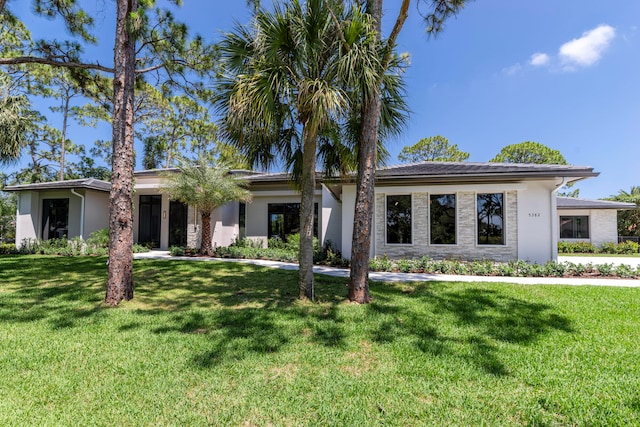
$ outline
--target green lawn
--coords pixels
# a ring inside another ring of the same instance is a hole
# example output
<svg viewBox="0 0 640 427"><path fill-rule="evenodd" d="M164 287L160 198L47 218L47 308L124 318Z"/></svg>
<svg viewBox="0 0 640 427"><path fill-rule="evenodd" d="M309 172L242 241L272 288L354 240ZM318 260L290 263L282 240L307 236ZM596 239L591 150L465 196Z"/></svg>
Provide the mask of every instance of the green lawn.
<svg viewBox="0 0 640 427"><path fill-rule="evenodd" d="M103 307L106 258L4 256L0 258L0 426L87 425L196 425L283 426L312 425L360 426L385 425L640 425L640 289L453 283L372 284L373 304L362 306L345 303L345 279L316 276L318 304L295 301L297 273L234 263L145 260L135 261L136 298L115 309Z"/></svg>

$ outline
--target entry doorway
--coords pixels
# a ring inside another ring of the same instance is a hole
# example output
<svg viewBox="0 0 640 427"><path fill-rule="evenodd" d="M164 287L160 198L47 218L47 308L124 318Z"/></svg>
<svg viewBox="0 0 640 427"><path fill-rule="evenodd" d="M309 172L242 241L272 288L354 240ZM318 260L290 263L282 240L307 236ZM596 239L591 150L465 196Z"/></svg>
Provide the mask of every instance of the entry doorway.
<svg viewBox="0 0 640 427"><path fill-rule="evenodd" d="M170 201L169 212L169 246L176 246L183 247L187 246L187 229L188 209L188 205L177 201Z"/></svg>
<svg viewBox="0 0 640 427"><path fill-rule="evenodd" d="M162 195L140 195L139 204L139 224L138 243L153 248L160 248L161 214Z"/></svg>

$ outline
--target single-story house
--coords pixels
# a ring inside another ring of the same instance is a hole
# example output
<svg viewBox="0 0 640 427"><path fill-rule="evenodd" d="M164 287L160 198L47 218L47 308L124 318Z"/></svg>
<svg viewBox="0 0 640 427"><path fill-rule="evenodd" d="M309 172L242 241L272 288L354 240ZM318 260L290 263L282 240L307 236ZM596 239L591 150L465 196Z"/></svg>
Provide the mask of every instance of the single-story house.
<svg viewBox="0 0 640 427"><path fill-rule="evenodd" d="M430 256L438 258L546 261L557 258L557 242L560 235L556 193L563 185L599 175L591 167L502 163L442 162L421 162L381 168L377 171L371 256L408 257ZM4 190L18 192L16 243L28 238L45 239L66 235L86 237L95 230L107 227L109 183L93 179L63 181L10 186ZM299 230L299 194L290 183L289 174L242 172L254 196L251 203L230 203L214 211L212 217L213 242L214 246L226 246L238 238L250 238L266 244L269 238L283 238ZM162 175L158 169L135 172L134 219L134 241L163 249L172 245L198 247L200 236L200 216L194 208L172 200L162 192ZM339 179L319 176L315 194L316 208L316 234L322 244L329 243L346 257L350 256L356 189L354 174ZM592 229L599 224L592 220Z"/></svg>
<svg viewBox="0 0 640 427"><path fill-rule="evenodd" d="M588 242L598 246L609 242L617 243L618 239L617 220L617 214L619 210L637 209L636 204L613 201L594 200L564 197L557 197L557 212L560 230L559 240L572 242L579 241Z"/></svg>

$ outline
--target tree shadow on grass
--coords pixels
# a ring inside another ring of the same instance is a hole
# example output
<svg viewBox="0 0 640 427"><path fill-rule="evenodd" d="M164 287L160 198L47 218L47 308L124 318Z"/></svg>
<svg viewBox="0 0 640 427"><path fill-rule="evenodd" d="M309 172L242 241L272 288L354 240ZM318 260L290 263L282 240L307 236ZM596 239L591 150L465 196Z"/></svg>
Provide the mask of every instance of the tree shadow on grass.
<svg viewBox="0 0 640 427"><path fill-rule="evenodd" d="M458 355L470 361L487 373L498 376L509 375L509 368L501 360L499 342L528 346L548 334L556 332L574 333L570 319L557 313L552 305L510 296L505 290L479 288L475 285L431 283L409 286L394 284L374 284L377 298L369 307L372 311L389 315L389 319L373 331L373 340L382 343L408 338L419 350L436 356L445 355ZM394 303L399 293L412 293L410 299L418 303L409 305L398 305ZM445 327L448 323L456 328Z"/></svg>
<svg viewBox="0 0 640 427"><path fill-rule="evenodd" d="M500 354L502 344L530 345L548 334L573 332L572 322L549 303L542 303L540 297L529 298L505 285L452 284L436 283L402 284L372 283L373 303L365 307L344 303L346 279L316 275L317 304L297 302L297 272L237 263L140 260L134 264L135 299L123 304L122 311L130 314L117 321L118 331L130 334L144 329L154 334L184 334L200 336L190 361L196 366L205 369L230 361L243 359L251 355L275 353L298 343L348 349L353 334L381 345L403 343L434 357L457 357L471 362L484 372L499 376L508 375L510 371ZM105 258L18 257L2 261L1 277L11 277L11 288L0 287L0 323L22 323L46 320L53 329L80 327L88 321L118 313L102 305L106 275Z"/></svg>

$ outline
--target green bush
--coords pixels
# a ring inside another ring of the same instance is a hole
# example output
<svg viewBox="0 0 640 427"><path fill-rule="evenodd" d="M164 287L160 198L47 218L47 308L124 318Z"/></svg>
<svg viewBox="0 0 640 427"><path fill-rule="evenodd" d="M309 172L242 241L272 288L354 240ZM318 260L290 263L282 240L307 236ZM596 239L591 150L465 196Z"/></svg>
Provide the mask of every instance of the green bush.
<svg viewBox="0 0 640 427"><path fill-rule="evenodd" d="M558 253L596 253L598 250L595 245L589 242L580 241L576 242L566 241L558 241Z"/></svg>
<svg viewBox="0 0 640 427"><path fill-rule="evenodd" d="M639 248L640 246L638 243L631 241L624 241L626 242L619 243L616 248L616 253L621 254L635 254L639 252Z"/></svg>
<svg viewBox="0 0 640 427"><path fill-rule="evenodd" d="M17 254L18 252L17 248L16 248L15 244L3 243L1 244L0 245L0 255L3 254Z"/></svg>
<svg viewBox="0 0 640 427"><path fill-rule="evenodd" d="M610 276L614 274L614 265L610 263L607 263L603 264L599 264L597 267L600 274L600 275L605 276Z"/></svg>
<svg viewBox="0 0 640 427"><path fill-rule="evenodd" d="M109 228L103 228L95 231L90 234L86 241L87 245L92 246L98 247L107 248L109 243Z"/></svg>
<svg viewBox="0 0 640 427"><path fill-rule="evenodd" d="M566 266L562 263L558 263L555 261L548 261L544 266L543 270L544 276L551 277L561 277L565 274L566 270Z"/></svg>
<svg viewBox="0 0 640 427"><path fill-rule="evenodd" d="M598 249L599 254L600 253L609 254L616 254L617 252L617 244L612 242L604 242L606 243L602 243Z"/></svg>
<svg viewBox="0 0 640 427"><path fill-rule="evenodd" d="M622 265L618 265L615 269L615 275L616 275L622 278L632 278L636 277L637 273L638 273L637 270L629 265L625 264L620 264Z"/></svg>

